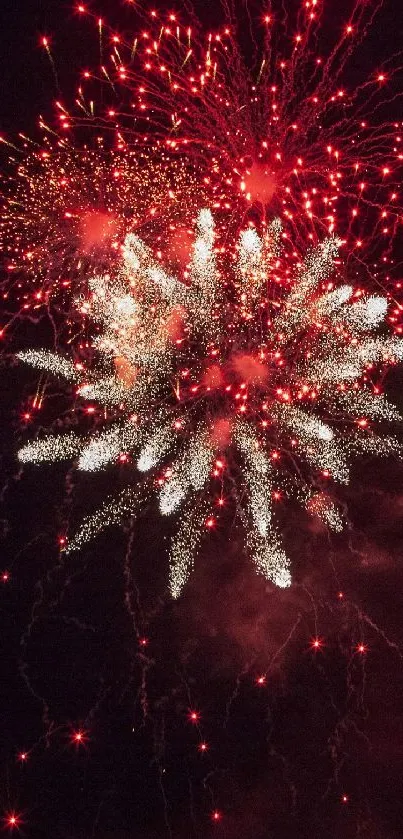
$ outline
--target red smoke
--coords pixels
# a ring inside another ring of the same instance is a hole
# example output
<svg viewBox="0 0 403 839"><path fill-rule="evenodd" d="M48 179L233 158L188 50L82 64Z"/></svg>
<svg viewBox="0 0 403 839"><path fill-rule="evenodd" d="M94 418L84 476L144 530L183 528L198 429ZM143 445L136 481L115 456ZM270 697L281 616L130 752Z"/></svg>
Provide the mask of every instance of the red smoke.
<svg viewBox="0 0 403 839"><path fill-rule="evenodd" d="M248 384L262 384L267 380L269 373L267 366L253 356L248 354L241 354L233 357L232 360L232 365L237 374Z"/></svg>
<svg viewBox="0 0 403 839"><path fill-rule="evenodd" d="M95 249L103 247L109 244L110 240L117 234L118 228L118 222L113 216L105 212L97 211L89 211L84 213L81 219L81 238L83 251L87 253Z"/></svg>
<svg viewBox="0 0 403 839"><path fill-rule="evenodd" d="M221 449L225 448L229 444L231 436L231 432L232 424L229 419L221 418L211 426L211 440L214 445Z"/></svg>

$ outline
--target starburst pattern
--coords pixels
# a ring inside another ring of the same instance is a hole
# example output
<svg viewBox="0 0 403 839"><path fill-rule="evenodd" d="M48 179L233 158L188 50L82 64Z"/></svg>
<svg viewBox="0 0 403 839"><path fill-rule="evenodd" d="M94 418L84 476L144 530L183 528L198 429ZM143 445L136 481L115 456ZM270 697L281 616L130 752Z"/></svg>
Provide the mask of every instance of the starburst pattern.
<svg viewBox="0 0 403 839"><path fill-rule="evenodd" d="M242 231L231 258L216 247L213 214L206 208L199 213L187 285L168 272L139 237L129 233L122 250L122 265L117 277L106 274L89 280L90 295L78 300L78 306L101 327L93 343L100 363L89 368L44 350L18 353L21 360L73 383L81 399L97 400L105 411L106 425L86 439L69 433L30 442L18 452L21 463L77 458L77 468L91 473L133 455L143 482L135 475L131 460L129 488L85 520L65 550L77 549L105 527L135 513L154 485L157 489L159 509L164 516L179 515L179 525L171 549L170 590L177 598L189 576L203 531L214 526L216 518L210 514L216 482L221 482L223 505L226 485L246 528L248 549L260 573L282 588L291 583L290 564L274 520L274 501L290 494L337 533L344 524L336 503L322 487L329 478L342 485L349 482L349 456L359 453L400 454L400 446L394 435L379 436L368 422L399 422L398 410L370 388L367 369L403 360L403 342L397 338L372 334L388 313L385 297L357 297L350 285L328 286L342 242L331 236L313 249L302 262L287 296L280 295L272 277L281 243L281 225L276 218L263 235L251 226Z"/></svg>

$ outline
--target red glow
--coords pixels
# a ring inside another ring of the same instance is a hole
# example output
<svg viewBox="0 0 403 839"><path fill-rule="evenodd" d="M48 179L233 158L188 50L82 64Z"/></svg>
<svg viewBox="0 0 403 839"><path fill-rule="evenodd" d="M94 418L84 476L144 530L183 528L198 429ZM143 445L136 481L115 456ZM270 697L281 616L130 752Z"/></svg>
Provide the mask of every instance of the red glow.
<svg viewBox="0 0 403 839"><path fill-rule="evenodd" d="M112 216L103 212L94 210L83 213L80 221L81 227L81 233L83 252L88 253L94 249L106 246L111 243L111 239L115 236L118 231L118 221Z"/></svg>
<svg viewBox="0 0 403 839"><path fill-rule="evenodd" d="M6 813L5 822L6 826L11 830L18 829L22 822L20 815L19 815L14 812Z"/></svg>
<svg viewBox="0 0 403 839"><path fill-rule="evenodd" d="M82 729L77 730L72 732L70 739L72 744L78 748L85 744L88 740L87 732Z"/></svg>
<svg viewBox="0 0 403 839"><path fill-rule="evenodd" d="M252 203L256 201L266 205L270 202L277 188L277 181L274 173L269 166L255 161L245 173L244 177L241 183L241 190Z"/></svg>
<svg viewBox="0 0 403 839"><path fill-rule="evenodd" d="M119 356L114 359L115 372L117 376L122 383L128 388L133 387L137 375L137 371L129 361L123 356Z"/></svg>
<svg viewBox="0 0 403 839"><path fill-rule="evenodd" d="M208 367L204 374L203 379L203 383L208 389L215 390L221 388L224 382L224 379L222 371L218 365L213 365Z"/></svg>
<svg viewBox="0 0 403 839"><path fill-rule="evenodd" d="M234 369L242 379L250 384L264 383L267 379L269 374L267 366L253 356L248 354L241 354L233 357L232 362Z"/></svg>
<svg viewBox="0 0 403 839"><path fill-rule="evenodd" d="M220 811L216 810L215 809L211 815L212 820L216 822L220 821L222 817L222 815Z"/></svg>
<svg viewBox="0 0 403 839"><path fill-rule="evenodd" d="M188 717L189 721L193 723L193 724L197 724L199 722L200 718L200 713L197 711L193 710L189 712Z"/></svg>
<svg viewBox="0 0 403 839"><path fill-rule="evenodd" d="M216 421L211 429L211 436L212 442L221 448L227 447L225 446L230 442L231 428L232 426L231 421L223 418Z"/></svg>

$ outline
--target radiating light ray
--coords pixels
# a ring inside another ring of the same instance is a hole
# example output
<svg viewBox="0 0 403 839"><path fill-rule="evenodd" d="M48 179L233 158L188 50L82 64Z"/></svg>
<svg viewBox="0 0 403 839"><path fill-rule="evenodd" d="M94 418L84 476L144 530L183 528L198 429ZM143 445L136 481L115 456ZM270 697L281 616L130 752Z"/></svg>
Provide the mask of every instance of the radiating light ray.
<svg viewBox="0 0 403 839"><path fill-rule="evenodd" d="M304 372L308 381L321 383L340 382L357 379L362 375L366 366L373 363L384 363L394 361L401 361L403 357L403 342L398 338L365 338L362 342L347 346L333 345L329 342L327 358L314 361L305 366Z"/></svg>
<svg viewBox="0 0 403 839"><path fill-rule="evenodd" d="M278 331L285 334L288 339L309 316L306 306L310 296L317 290L321 282L328 277L334 268L334 262L338 252L341 241L335 237L330 237L309 253L296 278L295 288L290 294L287 300L284 312L276 320L276 326Z"/></svg>
<svg viewBox="0 0 403 839"><path fill-rule="evenodd" d="M172 597L176 600L180 595L193 569L195 556L200 543L207 512L205 504L199 498L190 502L183 511L177 531L172 540L170 555L169 586Z"/></svg>
<svg viewBox="0 0 403 839"><path fill-rule="evenodd" d="M161 461L164 456L172 449L172 445L174 438L174 430L172 426L172 419L165 423L156 427L147 438L142 449L141 449L137 463L137 467L140 472L147 472L156 467Z"/></svg>
<svg viewBox="0 0 403 839"><path fill-rule="evenodd" d="M319 517L329 528L335 532L341 532L344 527L344 521L332 499L327 495L323 493L315 493L317 494L312 494L307 502L307 506L310 513Z"/></svg>
<svg viewBox="0 0 403 839"><path fill-rule="evenodd" d="M55 376L59 376L69 381L75 382L80 380L81 376L79 371L73 362L68 359L47 350L29 350L16 353L18 358L34 368L48 372Z"/></svg>
<svg viewBox="0 0 403 839"><path fill-rule="evenodd" d="M35 440L27 444L18 451L18 458L21 463L35 463L54 462L71 459L77 455L83 447L84 441L74 433L66 433L55 435L48 435L44 438Z"/></svg>
<svg viewBox="0 0 403 839"><path fill-rule="evenodd" d="M141 440L141 432L139 428L133 421L124 423L120 423L92 438L88 445L82 451L78 463L78 468L83 471L97 471L105 467L112 462L116 461L120 454L127 452L132 452L139 444Z"/></svg>
<svg viewBox="0 0 403 839"><path fill-rule="evenodd" d="M107 500L95 513L84 518L79 528L64 549L64 553L68 554L74 551L79 550L87 543L93 539L100 533L107 528L120 523L126 519L131 517L136 517L148 499L150 491L147 484L143 483L141 485L127 488L120 493L117 497Z"/></svg>
<svg viewBox="0 0 403 839"><path fill-rule="evenodd" d="M372 330L377 328L385 318L388 306L388 302L385 297L375 296L371 296L358 301L349 307L347 311L343 310L343 314L346 324L356 333Z"/></svg>
<svg viewBox="0 0 403 839"><path fill-rule="evenodd" d="M396 407L391 403L387 399L383 394L377 395L367 390L355 390L351 388L347 390L338 389L327 392L324 389L323 394L333 411L339 410L343 414L351 415L357 419L367 418L395 422L402 422L402 416Z"/></svg>
<svg viewBox="0 0 403 839"><path fill-rule="evenodd" d="M183 454L173 463L171 474L167 480L160 494L159 504L162 515L169 515L178 509L190 490L201 490L206 482L210 473L214 452L209 443L209 438L205 428L201 427L196 430Z"/></svg>

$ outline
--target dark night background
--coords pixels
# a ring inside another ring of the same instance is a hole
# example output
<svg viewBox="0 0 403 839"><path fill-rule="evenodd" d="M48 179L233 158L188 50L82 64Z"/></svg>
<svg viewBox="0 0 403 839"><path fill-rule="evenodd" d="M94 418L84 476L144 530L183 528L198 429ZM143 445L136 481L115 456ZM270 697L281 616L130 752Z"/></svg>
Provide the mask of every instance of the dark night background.
<svg viewBox="0 0 403 839"><path fill-rule="evenodd" d="M152 507L133 530L108 532L64 564L58 561L57 537L68 515L76 520L121 482L119 470L78 481L59 467L26 468L20 476L14 456L22 437L20 415L37 376L7 363L2 369L3 484L3 541L1 566L11 574L0 590L2 666L1 697L0 818L14 812L21 815L21 835L37 839L210 839L400 839L403 835L403 468L393 461L363 461L353 468L351 485L345 494L353 529L331 538L296 511L282 524L296 582L289 591L278 591L256 575L242 552L240 534L228 524L210 537L183 597L175 604L167 597L167 538ZM97 47L93 28L77 20L70 4L53 0L2 0L0 12L1 134L34 133L38 113L51 114L55 88L48 60L37 44L40 36L49 34L65 99L76 84L76 71L86 66ZM403 29L403 4L390 0L350 70L349 84L401 47ZM96 10L128 30L133 12L116 1L104 0ZM402 376L393 372L388 383L392 398L403 410ZM218 18L215 1L194 4L206 24ZM31 346L38 338L33 325L23 325L18 341ZM334 25L345 17L348 2L334 2ZM85 731L87 741L77 747L72 740L76 731ZM314 637L323 638L323 649L315 653L309 644ZM191 709L201 713L197 726L187 719ZM369 647L364 657L354 650L360 641ZM261 673L268 673L265 686L255 684ZM197 746L204 741L210 746L204 755ZM22 751L29 755L25 763L17 759ZM216 809L222 817L215 823L211 816ZM261 6L249 3L253 13Z"/></svg>

